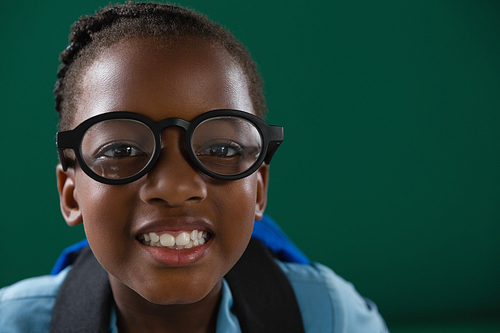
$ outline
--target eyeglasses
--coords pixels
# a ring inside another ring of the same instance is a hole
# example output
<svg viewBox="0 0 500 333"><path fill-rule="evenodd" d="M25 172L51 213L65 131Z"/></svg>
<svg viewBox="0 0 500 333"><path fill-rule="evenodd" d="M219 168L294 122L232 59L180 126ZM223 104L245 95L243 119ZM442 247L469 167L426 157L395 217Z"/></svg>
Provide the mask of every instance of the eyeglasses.
<svg viewBox="0 0 500 333"><path fill-rule="evenodd" d="M263 162L270 163L272 157L283 140L283 127L269 125L259 118L247 112L232 110L214 110L202 114L189 122L179 118L169 118L156 122L137 113L120 111L101 114L87 119L72 130L57 133L57 145L59 157L63 170L67 170L69 159L64 152L65 149L72 149L81 168L88 176L102 183L119 185L132 182L142 177L152 169L159 157L161 149L161 134L164 129L174 126L183 128L186 132L186 145L189 158L196 167L207 175L220 180L235 180L243 178L255 172Z"/></svg>

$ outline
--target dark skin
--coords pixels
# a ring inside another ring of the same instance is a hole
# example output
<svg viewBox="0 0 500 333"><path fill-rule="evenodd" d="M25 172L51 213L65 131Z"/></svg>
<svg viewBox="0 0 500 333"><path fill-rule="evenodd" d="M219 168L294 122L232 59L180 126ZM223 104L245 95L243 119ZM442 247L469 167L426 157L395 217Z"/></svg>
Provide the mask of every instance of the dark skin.
<svg viewBox="0 0 500 333"><path fill-rule="evenodd" d="M237 181L222 181L211 178L193 167L186 154L183 131L178 128L168 128L163 132L161 155L155 167L141 179L125 185L106 185L91 179L77 166L64 172L59 164L57 168L57 178L63 216L70 226L83 223L89 243L97 259L108 272L113 294L117 307L118 329L123 332L215 332L223 276L228 272L242 255L251 236L254 220L262 218L267 199L268 165L263 165L253 174ZM94 115L114 111L130 111L140 113L155 121L170 117L178 117L188 121L210 110L228 108L254 113L245 77L240 67L223 48L208 41L191 38L185 38L174 45L158 45L150 40L137 38L120 42L106 49L82 72L82 80L73 127ZM202 229L210 232L211 238L199 256L188 256L180 250L172 250L184 260L180 266L158 260L155 253L138 240L139 235L152 228L156 230L177 232L181 230Z"/></svg>

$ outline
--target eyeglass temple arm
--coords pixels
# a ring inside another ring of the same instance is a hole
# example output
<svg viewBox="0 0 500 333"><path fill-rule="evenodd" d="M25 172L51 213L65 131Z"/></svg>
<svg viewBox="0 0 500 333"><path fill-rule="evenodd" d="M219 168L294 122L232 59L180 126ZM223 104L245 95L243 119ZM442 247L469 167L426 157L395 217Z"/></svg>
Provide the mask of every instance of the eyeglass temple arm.
<svg viewBox="0 0 500 333"><path fill-rule="evenodd" d="M271 127L271 131L270 132L271 136L266 155L264 162L267 164L269 164L273 156L283 141L284 134L283 133L283 127L277 126L269 126Z"/></svg>
<svg viewBox="0 0 500 333"><path fill-rule="evenodd" d="M58 132L56 135L56 143L59 160L63 169L63 171L67 171L68 165L66 157L64 153L65 148L66 149L72 149L74 148L67 144L72 141L71 140L71 131L67 131L63 132Z"/></svg>

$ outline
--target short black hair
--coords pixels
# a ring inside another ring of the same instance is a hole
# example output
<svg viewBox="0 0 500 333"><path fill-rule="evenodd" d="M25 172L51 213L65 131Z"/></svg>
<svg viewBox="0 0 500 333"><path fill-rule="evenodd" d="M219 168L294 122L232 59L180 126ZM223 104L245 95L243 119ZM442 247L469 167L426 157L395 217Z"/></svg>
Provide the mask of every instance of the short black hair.
<svg viewBox="0 0 500 333"><path fill-rule="evenodd" d="M155 39L164 43L168 43L189 36L207 39L223 46L241 67L248 81L249 92L253 108L257 116L264 118L267 109L263 92L263 83L256 64L243 44L232 35L228 30L199 13L189 9L169 4L150 2L136 3L128 0L125 4L109 5L89 16L83 16L71 26L71 30L68 47L60 55L60 64L57 75L57 81L54 88L55 108L59 114L59 130L68 130L74 117L79 81L85 68L90 65L97 55L99 51L110 46L119 41L127 38L142 37Z"/></svg>

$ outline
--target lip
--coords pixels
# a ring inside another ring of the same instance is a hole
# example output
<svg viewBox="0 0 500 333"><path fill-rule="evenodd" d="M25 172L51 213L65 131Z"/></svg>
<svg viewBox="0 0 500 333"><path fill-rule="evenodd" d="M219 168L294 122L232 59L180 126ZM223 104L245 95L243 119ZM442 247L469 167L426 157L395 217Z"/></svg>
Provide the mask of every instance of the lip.
<svg viewBox="0 0 500 333"><path fill-rule="evenodd" d="M178 267L189 266L193 265L202 259L208 253L213 242L213 236L207 243L188 249L177 250L164 247L148 246L143 244L137 240L138 243L145 252L153 259L158 263L163 266L172 267Z"/></svg>
<svg viewBox="0 0 500 333"><path fill-rule="evenodd" d="M135 233L135 239L143 251L150 257L160 265L168 267L180 267L193 265L207 255L213 243L214 233L210 227L210 223L205 220L192 217L168 219L161 219L143 224ZM175 236L184 231L191 231L195 229L205 231L211 235L210 239L205 244L187 249L176 250L165 247L148 246L143 244L139 239L140 235L152 232L159 234L167 232Z"/></svg>

